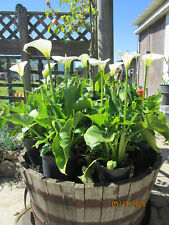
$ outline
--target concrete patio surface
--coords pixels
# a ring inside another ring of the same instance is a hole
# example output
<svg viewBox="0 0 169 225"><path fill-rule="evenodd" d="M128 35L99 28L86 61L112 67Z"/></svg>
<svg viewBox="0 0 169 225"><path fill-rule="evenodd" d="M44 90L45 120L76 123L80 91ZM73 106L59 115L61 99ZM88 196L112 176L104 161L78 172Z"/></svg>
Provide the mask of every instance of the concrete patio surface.
<svg viewBox="0 0 169 225"><path fill-rule="evenodd" d="M25 184L24 186L23 182L15 183L12 181L5 180L5 182L2 182L1 180L0 189L0 225L12 225L16 224L14 222L16 217L24 207L24 190Z"/></svg>
<svg viewBox="0 0 169 225"><path fill-rule="evenodd" d="M162 165L160 169L154 186L150 197L151 205L151 216L150 220L149 225L169 225L169 146L164 145L164 139L161 137L157 137L157 139L158 147L161 149L162 153Z"/></svg>
<svg viewBox="0 0 169 225"><path fill-rule="evenodd" d="M144 224L147 225L169 225L169 146L164 145L163 142L164 139L161 137L157 137L158 146L159 146L162 151L163 161L154 186L150 197L151 207L151 216L149 224ZM1 179L0 184L0 225L14 225L15 223L14 222L16 217L21 211L24 207L24 188L25 186L23 182L16 183L7 181L4 182L3 183ZM29 199L28 202L29 204Z"/></svg>

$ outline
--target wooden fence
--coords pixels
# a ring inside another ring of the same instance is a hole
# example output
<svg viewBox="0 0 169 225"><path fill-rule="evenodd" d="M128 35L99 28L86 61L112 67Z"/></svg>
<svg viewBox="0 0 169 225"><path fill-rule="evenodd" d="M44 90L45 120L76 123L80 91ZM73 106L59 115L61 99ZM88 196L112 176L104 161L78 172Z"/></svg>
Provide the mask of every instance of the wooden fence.
<svg viewBox="0 0 169 225"><path fill-rule="evenodd" d="M3 71L5 74L6 75L5 78L6 78L3 83L1 80L0 84L0 88L7 88L8 96L1 95L0 98L1 101L3 99L6 100L14 101L22 99L24 98L20 97L15 97L14 94L15 89L20 88L20 87L23 88L23 83L19 81L18 77L16 77L12 75L16 75L9 70L12 64L13 63L11 62L16 60L19 61L21 60L21 56L20 55L16 56L8 56L6 55L2 56L1 54L0 59L1 60L5 61L4 62L5 67ZM30 70L31 82L31 87L34 88L35 88L42 84L42 80L43 78L42 73L44 66L45 57L41 56L30 56L30 61L36 61L37 63L37 69L33 68ZM56 76L64 74L64 71L58 69L58 65L56 64L53 71L52 72L54 78L55 84L54 84L56 87ZM74 68L73 69L74 66L72 64L71 72L73 72Z"/></svg>
<svg viewBox="0 0 169 225"><path fill-rule="evenodd" d="M63 33L61 32L56 35L52 31L48 32L48 27L51 21L51 17L47 18L46 17L44 12L27 12L26 8L19 4L17 4L15 12L7 11L0 11L0 59L4 60L6 65L6 69L4 71L7 75L6 83L2 83L0 80L0 88L7 87L9 96L0 96L0 99L4 99L17 100L18 97L12 97L12 87L22 87L22 84L18 83L13 83L12 80L11 73L9 69L11 65L11 60L20 60L29 62L25 69L25 76L26 88L29 92L33 87L38 86L38 84L33 84L31 80L31 73L39 75L39 84L42 77L43 63L44 57L37 51L32 51L31 57L23 52L23 45L31 41L42 38L47 39L52 41L52 55L60 55L64 56L66 52L67 56L78 56L83 53L89 53L90 43L90 31L86 29L81 33L75 32L66 39L66 42L63 38ZM38 71L31 70L30 64L30 60L38 60ZM60 17L67 13L57 13L57 19L58 23L61 23ZM59 71L56 64L54 75L63 73L63 71Z"/></svg>

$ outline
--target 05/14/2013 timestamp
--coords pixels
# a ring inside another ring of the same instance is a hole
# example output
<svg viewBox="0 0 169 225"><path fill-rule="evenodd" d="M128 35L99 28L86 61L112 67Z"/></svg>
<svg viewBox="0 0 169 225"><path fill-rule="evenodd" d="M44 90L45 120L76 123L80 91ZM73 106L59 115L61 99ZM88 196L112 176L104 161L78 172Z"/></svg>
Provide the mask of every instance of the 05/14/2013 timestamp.
<svg viewBox="0 0 169 225"><path fill-rule="evenodd" d="M146 201L112 201L112 207L141 207L145 208L146 206Z"/></svg>

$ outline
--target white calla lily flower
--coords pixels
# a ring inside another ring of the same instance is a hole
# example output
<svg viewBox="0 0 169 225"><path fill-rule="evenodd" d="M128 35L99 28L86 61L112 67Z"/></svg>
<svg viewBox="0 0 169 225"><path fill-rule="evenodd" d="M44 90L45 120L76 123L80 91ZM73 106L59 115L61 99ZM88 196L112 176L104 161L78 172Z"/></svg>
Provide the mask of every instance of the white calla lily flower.
<svg viewBox="0 0 169 225"><path fill-rule="evenodd" d="M24 45L24 47L23 51L27 52L28 53L29 53L28 49L29 47L33 47L40 51L49 61L51 53L52 46L52 42L50 40L42 39L38 39L40 40L36 40L31 42Z"/></svg>
<svg viewBox="0 0 169 225"><path fill-rule="evenodd" d="M59 63L63 64L65 67L65 75L64 77L66 86L67 88L68 78L70 76L69 71L70 66L72 61L77 59L79 58L75 56L67 57L67 55L64 56L66 57L60 56L54 56L51 58Z"/></svg>
<svg viewBox="0 0 169 225"><path fill-rule="evenodd" d="M142 103L144 103L144 101L146 94L145 96L146 90L147 78L148 72L148 68L151 64L153 61L166 59L165 56L158 54L152 53L148 53L150 54L146 54L142 56L142 58L144 62L145 66L145 76L144 85L143 96Z"/></svg>
<svg viewBox="0 0 169 225"><path fill-rule="evenodd" d="M146 67L149 67L152 62L157 60L161 60L165 59L165 56L163 55L152 53L148 54L146 54L142 56L142 58L144 62Z"/></svg>
<svg viewBox="0 0 169 225"><path fill-rule="evenodd" d="M24 62L19 62L21 63L17 62L17 64L16 64L11 67L10 66L10 70L16 72L22 77L23 77L24 73L24 69L26 65L28 62L26 61L22 61Z"/></svg>
<svg viewBox="0 0 169 225"><path fill-rule="evenodd" d="M65 57L61 56L52 56L52 59L62 64L64 64L65 61L64 60Z"/></svg>
<svg viewBox="0 0 169 225"><path fill-rule="evenodd" d="M70 66L72 61L78 59L78 57L74 56L66 57L68 56L62 57L64 56L53 56L52 59L64 65L65 65L66 68L70 68Z"/></svg>
<svg viewBox="0 0 169 225"><path fill-rule="evenodd" d="M110 61L110 59L102 60L98 60L94 58L91 58L87 61L89 61L89 65L90 64L93 66L99 66L99 69L103 71L104 71L104 69L108 61Z"/></svg>
<svg viewBox="0 0 169 225"><path fill-rule="evenodd" d="M47 78L50 72L49 70L48 63L47 65L46 63L45 68L42 72L42 73L45 79L46 78ZM57 63L55 63L50 63L51 70L56 64Z"/></svg>
<svg viewBox="0 0 169 225"><path fill-rule="evenodd" d="M117 68L118 68L122 65L124 64L121 62L116 62L118 63L111 64L109 65L110 73L113 77L114 76L116 72Z"/></svg>
<svg viewBox="0 0 169 225"><path fill-rule="evenodd" d="M87 68L87 62L90 58L91 57L87 54L84 54L80 55L78 59L82 62L84 68Z"/></svg>
<svg viewBox="0 0 169 225"><path fill-rule="evenodd" d="M132 61L135 57L139 57L141 55L136 53L137 52L133 52L129 54L128 52L124 54L123 53L119 51L120 52L118 52L122 59L124 64L126 74L125 87L125 96L124 111L124 124L126 121L127 112L127 108L128 92L128 72L130 65Z"/></svg>
<svg viewBox="0 0 169 225"><path fill-rule="evenodd" d="M90 64L93 66L99 66L99 68L101 72L101 103L103 106L103 94L104 90L103 90L104 88L103 81L104 77L103 79L104 75L104 70L107 63L110 59L103 60L99 59L101 60L98 60L94 58L91 58L87 61L89 61L89 65Z"/></svg>
<svg viewBox="0 0 169 225"><path fill-rule="evenodd" d="M135 52L133 52L129 54L128 52L124 54L123 53L119 51L120 52L118 52L122 59L126 70L128 70L133 59L134 58L135 58L140 56L141 55Z"/></svg>

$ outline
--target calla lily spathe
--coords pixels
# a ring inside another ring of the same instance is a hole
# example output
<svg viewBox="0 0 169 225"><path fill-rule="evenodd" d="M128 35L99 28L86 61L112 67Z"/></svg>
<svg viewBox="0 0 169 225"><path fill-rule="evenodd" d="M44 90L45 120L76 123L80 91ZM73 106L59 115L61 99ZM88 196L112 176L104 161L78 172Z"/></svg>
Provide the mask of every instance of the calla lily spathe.
<svg viewBox="0 0 169 225"><path fill-rule="evenodd" d="M124 124L126 121L127 112L127 108L128 92L128 71L131 63L133 59L133 58L141 56L135 52L133 52L129 54L128 52L124 54L123 53L119 51L120 52L118 52L122 59L124 64L126 74L125 87L125 96L124 111ZM120 137L123 139L123 136Z"/></svg>
<svg viewBox="0 0 169 225"><path fill-rule="evenodd" d="M10 66L10 70L16 72L22 77L23 77L24 73L24 69L26 65L28 62L26 61L21 62L19 64L19 62L11 67Z"/></svg>
<svg viewBox="0 0 169 225"><path fill-rule="evenodd" d="M160 54L151 53L149 54L143 55L142 58L144 62L146 67L149 67L152 62L157 60L161 60L165 59L165 56L164 56Z"/></svg>
<svg viewBox="0 0 169 225"><path fill-rule="evenodd" d="M38 39L40 40L36 40L31 42L24 45L24 47L23 51L27 52L28 53L29 53L28 49L29 47L33 47L40 51L49 61L51 53L52 46L52 42L50 40L42 39Z"/></svg>
<svg viewBox="0 0 169 225"><path fill-rule="evenodd" d="M124 64L121 62L116 62L118 63L111 64L109 65L110 73L111 76L114 76L116 72L117 68L118 68L122 65Z"/></svg>
<svg viewBox="0 0 169 225"><path fill-rule="evenodd" d="M45 79L48 77L50 71L49 70L48 63L47 65L46 63L45 68L42 72L43 75ZM56 64L57 63L55 63L50 63L51 70Z"/></svg>
<svg viewBox="0 0 169 225"><path fill-rule="evenodd" d="M70 66L72 61L77 59L79 58L75 56L67 57L65 54L65 57L61 56L53 56L52 59L64 65L65 67L65 73L64 78L66 87L67 87L68 79L69 75L70 77L69 70Z"/></svg>
<svg viewBox="0 0 169 225"><path fill-rule="evenodd" d="M118 52L122 59L124 64L125 69L128 70L133 59L134 58L138 57L141 55L135 52L133 52L129 54L128 52L124 54L123 53L119 51L120 52Z"/></svg>
<svg viewBox="0 0 169 225"><path fill-rule="evenodd" d="M90 58L91 57L87 54L84 54L80 55L78 59L82 62L84 68L87 68L87 62Z"/></svg>
<svg viewBox="0 0 169 225"><path fill-rule="evenodd" d="M104 69L108 61L110 61L110 59L103 60L99 60L94 58L91 58L88 60L90 65L95 66L99 66L99 69L102 71L104 71Z"/></svg>
<svg viewBox="0 0 169 225"><path fill-rule="evenodd" d="M145 74L144 87L143 94L143 98L142 102L144 103L146 88L147 78L148 72L148 68L151 64L152 62L157 60L161 60L165 59L165 56L159 54L151 53L149 54L143 55L142 58L144 62L145 66Z"/></svg>
<svg viewBox="0 0 169 225"><path fill-rule="evenodd" d="M66 68L70 68L70 66L72 61L78 59L78 57L74 56L66 57L68 56L62 57L64 56L53 56L52 59L64 65L65 65Z"/></svg>
<svg viewBox="0 0 169 225"><path fill-rule="evenodd" d="M104 90L102 89L104 89L103 84L104 70L107 63L110 59L107 59L102 61L100 60L102 59L98 60L94 58L90 58L89 60L89 64L91 64L93 66L99 66L99 68L101 72L101 103L103 106L103 94Z"/></svg>

